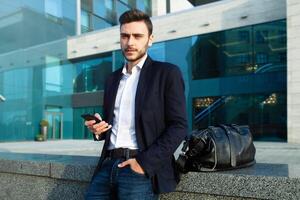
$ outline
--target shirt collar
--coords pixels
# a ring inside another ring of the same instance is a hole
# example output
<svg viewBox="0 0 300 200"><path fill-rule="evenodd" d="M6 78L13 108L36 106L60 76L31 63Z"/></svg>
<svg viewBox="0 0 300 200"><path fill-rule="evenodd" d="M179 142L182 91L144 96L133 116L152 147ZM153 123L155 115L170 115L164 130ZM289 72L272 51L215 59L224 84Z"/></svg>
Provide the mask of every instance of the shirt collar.
<svg viewBox="0 0 300 200"><path fill-rule="evenodd" d="M139 68L141 70L148 56L149 55L145 54L139 63L132 68ZM128 74L127 71L127 67L126 69L127 62L126 62L123 67L122 72L124 75Z"/></svg>

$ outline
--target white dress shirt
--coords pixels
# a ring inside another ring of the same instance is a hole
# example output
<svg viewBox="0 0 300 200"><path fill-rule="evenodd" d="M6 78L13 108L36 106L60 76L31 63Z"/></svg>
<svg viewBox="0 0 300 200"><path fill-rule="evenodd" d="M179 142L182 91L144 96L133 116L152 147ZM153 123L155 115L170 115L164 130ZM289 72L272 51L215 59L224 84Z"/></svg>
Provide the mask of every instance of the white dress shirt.
<svg viewBox="0 0 300 200"><path fill-rule="evenodd" d="M112 128L112 132L110 137L110 141L109 150L117 148L121 148L138 149L136 138L135 127L135 99L137 87L141 70L144 64L147 57L147 53L139 63L132 68L132 72L131 74L127 72L126 63L124 66L122 72L122 77L119 84L116 98L114 108L114 115Z"/></svg>

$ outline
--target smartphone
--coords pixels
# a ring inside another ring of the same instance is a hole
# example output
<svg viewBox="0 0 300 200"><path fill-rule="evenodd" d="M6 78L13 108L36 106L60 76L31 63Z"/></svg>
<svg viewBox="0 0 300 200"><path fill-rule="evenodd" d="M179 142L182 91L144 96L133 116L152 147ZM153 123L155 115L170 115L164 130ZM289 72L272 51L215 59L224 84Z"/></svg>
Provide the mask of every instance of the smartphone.
<svg viewBox="0 0 300 200"><path fill-rule="evenodd" d="M96 121L95 124L99 123L103 120L98 119L96 116L89 114L83 114L80 116L86 120L86 121L95 120Z"/></svg>

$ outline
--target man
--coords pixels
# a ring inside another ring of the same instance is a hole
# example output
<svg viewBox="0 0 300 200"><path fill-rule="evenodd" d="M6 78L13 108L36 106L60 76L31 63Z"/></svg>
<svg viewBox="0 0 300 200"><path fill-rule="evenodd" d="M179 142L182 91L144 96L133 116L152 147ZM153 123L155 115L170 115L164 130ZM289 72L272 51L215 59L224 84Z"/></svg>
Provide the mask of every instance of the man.
<svg viewBox="0 0 300 200"><path fill-rule="evenodd" d="M123 13L120 17L120 41L122 52L126 60L124 67L112 73L108 78L105 85L102 122L95 124L94 120L85 121L85 124L94 135L95 140L105 140L100 160L87 193L86 199L124 199L129 200L158 199L158 193L170 192L175 189L178 179L177 175L174 169L174 158L173 154L187 133L186 106L184 92L184 83L179 69L172 64L154 61L147 55L147 48L152 45L153 38L152 31L152 22L147 14L135 9ZM94 115L101 119L99 114Z"/></svg>

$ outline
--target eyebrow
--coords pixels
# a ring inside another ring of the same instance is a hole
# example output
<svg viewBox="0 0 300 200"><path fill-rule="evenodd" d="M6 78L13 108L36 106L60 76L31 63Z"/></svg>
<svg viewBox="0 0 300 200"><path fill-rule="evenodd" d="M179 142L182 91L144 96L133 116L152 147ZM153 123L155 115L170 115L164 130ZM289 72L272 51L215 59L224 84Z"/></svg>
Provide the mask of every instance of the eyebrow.
<svg viewBox="0 0 300 200"><path fill-rule="evenodd" d="M143 36L146 34L139 33L135 33L131 34L127 33L120 33L121 36L128 36L133 35L135 37Z"/></svg>

